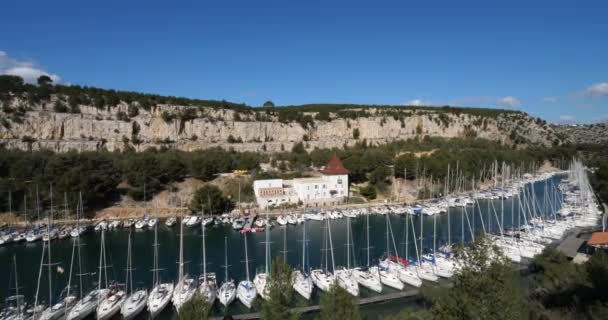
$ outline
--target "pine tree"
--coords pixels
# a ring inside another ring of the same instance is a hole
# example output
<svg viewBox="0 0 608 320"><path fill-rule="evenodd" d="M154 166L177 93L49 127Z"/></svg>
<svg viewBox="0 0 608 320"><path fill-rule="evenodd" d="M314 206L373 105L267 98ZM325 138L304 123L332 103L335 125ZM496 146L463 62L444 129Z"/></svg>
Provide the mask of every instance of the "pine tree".
<svg viewBox="0 0 608 320"><path fill-rule="evenodd" d="M267 284L268 288L268 299L262 302L262 318L270 320L280 320L289 319L293 320L298 319L298 315L290 312L290 304L293 298L294 290L292 286L292 269L283 258L284 257L279 256L274 259L272 266L270 277Z"/></svg>
<svg viewBox="0 0 608 320"><path fill-rule="evenodd" d="M343 320L341 319L357 320L361 319L357 302L355 298L349 294L346 290L339 286L334 284L331 288L330 291L323 295L321 299L319 320Z"/></svg>
<svg viewBox="0 0 608 320"><path fill-rule="evenodd" d="M201 295L197 293L192 299L187 302L182 306L178 315L178 320L205 320L209 319L210 306L208 302Z"/></svg>

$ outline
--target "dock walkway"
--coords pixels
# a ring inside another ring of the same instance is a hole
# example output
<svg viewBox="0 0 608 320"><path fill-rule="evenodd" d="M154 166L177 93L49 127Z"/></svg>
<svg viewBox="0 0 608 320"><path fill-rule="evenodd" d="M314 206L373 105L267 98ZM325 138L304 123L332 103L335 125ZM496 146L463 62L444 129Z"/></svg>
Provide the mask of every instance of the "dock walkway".
<svg viewBox="0 0 608 320"><path fill-rule="evenodd" d="M420 291L417 287L412 289L384 294L358 299L358 305L364 305L388 301L398 299L413 297L419 295ZM310 305L312 306L298 307L292 309L293 313L302 314L314 312L318 312L320 309L320 305ZM232 315L232 319L246 320L259 319L261 318L261 313L256 312L254 313L240 314L236 315ZM223 317L214 317L213 320L219 320L223 319Z"/></svg>

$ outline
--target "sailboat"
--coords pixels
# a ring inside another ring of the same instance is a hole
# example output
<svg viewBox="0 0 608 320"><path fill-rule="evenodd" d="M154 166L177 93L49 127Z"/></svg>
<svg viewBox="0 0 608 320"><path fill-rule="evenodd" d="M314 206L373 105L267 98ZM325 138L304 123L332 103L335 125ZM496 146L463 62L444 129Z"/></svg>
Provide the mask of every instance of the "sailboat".
<svg viewBox="0 0 608 320"><path fill-rule="evenodd" d="M257 290L257 292L261 298L266 299L268 298L268 290L267 286L269 275L270 277L269 268L269 262L270 258L269 247L269 229L267 226L265 229L265 263L264 272L257 273L253 281ZM268 221L268 211L266 214L266 221Z"/></svg>
<svg viewBox="0 0 608 320"><path fill-rule="evenodd" d="M416 235L414 227L413 217L410 215L409 217L411 222L414 239L415 248L416 252L417 264L414 266L417 272L418 278L429 281L434 282L438 281L438 278L433 269L430 265L426 264L421 260L416 240ZM421 249L422 251L423 242L422 231L423 233L422 224L423 226L422 216L420 216L421 222L421 236L420 241Z"/></svg>
<svg viewBox="0 0 608 320"><path fill-rule="evenodd" d="M215 273L208 273L206 268L207 264L206 259L206 224L201 222L202 234L202 238L203 260L202 264L203 270L203 274L199 278L199 292L206 300L211 306L213 304L217 296L217 289L218 291L216 275Z"/></svg>
<svg viewBox="0 0 608 320"><path fill-rule="evenodd" d="M16 258L13 254L13 262L15 281L15 295L7 297L4 302L3 308L0 314L0 319L7 320L24 320L25 316L24 312L26 309L25 301L24 300L24 296L19 294L19 288L17 270L17 265Z"/></svg>
<svg viewBox="0 0 608 320"><path fill-rule="evenodd" d="M366 225L367 263L365 268L358 267L353 270L353 274L358 283L367 288L373 291L380 293L382 290L381 276L377 267L373 269L370 267L370 263L369 226L369 215L366 215ZM402 283L397 279L395 278L400 285L402 288Z"/></svg>
<svg viewBox="0 0 608 320"><path fill-rule="evenodd" d="M105 320L109 319L119 312L126 298L124 290L122 290L118 284L114 284L109 292L104 298L99 297L100 301L97 307L97 320ZM105 246L105 229L101 229L101 233L102 245L101 249L102 253L100 259L100 265L101 267L99 271L101 275L102 269L103 269L106 287L107 287L107 262ZM101 279L100 281L100 287L101 285Z"/></svg>
<svg viewBox="0 0 608 320"><path fill-rule="evenodd" d="M158 240L158 227L157 223L154 227L154 263L152 271L153 273L153 284L154 286L148 297L147 306L151 318L155 317L167 306L171 299L174 289L174 283L161 283L159 271L160 271L158 261L159 256L158 247L159 247Z"/></svg>
<svg viewBox="0 0 608 320"><path fill-rule="evenodd" d="M347 264L346 268L340 266L334 273L336 277L338 285L345 289L348 293L354 296L359 296L359 290L358 283L352 272L350 268L350 245L351 247L350 238L350 216L347 219L347 245L346 243L347 251Z"/></svg>
<svg viewBox="0 0 608 320"><path fill-rule="evenodd" d="M121 311L123 319L127 320L132 318L136 316L143 311L146 306L148 295L147 290L143 289L133 291L132 261L131 238L131 231L129 231L128 244L127 252L128 251L126 283L127 296L125 301L122 306Z"/></svg>
<svg viewBox="0 0 608 320"><path fill-rule="evenodd" d="M70 285L64 289L65 293L63 291L58 302L54 304L52 302L52 266L54 265L51 261L51 243L52 237L48 236L45 240L47 249L47 259L49 290L49 307L43 311L40 316L40 320L53 320L64 319L67 314L77 302L76 296L70 294ZM48 216L47 231L48 235L51 231L50 227L52 223L53 206L52 195L52 183L51 185L50 192L51 208Z"/></svg>
<svg viewBox="0 0 608 320"><path fill-rule="evenodd" d="M225 270L225 278L223 283L220 288L219 293L219 297L220 303L226 307L231 304L234 300L236 296L236 288L233 280L228 278L228 271L227 248L227 237L225 237L225 262L224 266Z"/></svg>
<svg viewBox="0 0 608 320"><path fill-rule="evenodd" d="M386 215L386 222L387 236L386 256L384 260L380 261L379 268L381 273L383 269L387 271L402 282L415 287L420 287L423 283L416 273L409 266L407 261L399 257L394 240L388 215ZM394 250L396 254L395 256L390 256L390 245L389 238L392 239ZM380 277L384 284L389 285L388 282L393 279ZM408 236L407 229L406 230L406 237ZM406 251L407 249L407 239L406 241Z"/></svg>
<svg viewBox="0 0 608 320"><path fill-rule="evenodd" d="M325 264L323 269L316 269L311 271L311 277L314 284L321 290L325 292L329 292L331 288L335 283L336 279L332 272L328 271L328 264L329 256L326 251L331 251L331 256L332 270L335 270L334 266L333 247L331 237L329 218L325 221L327 225L325 229L324 238L324 247L322 250L322 256L324 256Z"/></svg>
<svg viewBox="0 0 608 320"><path fill-rule="evenodd" d="M306 262L306 256L308 252L308 242L306 236L306 221L304 221L303 231L302 250L302 270L294 270L292 274L293 282L293 286L294 290L307 300L309 300L311 296L313 288L312 278L308 275L309 269Z"/></svg>
<svg viewBox="0 0 608 320"><path fill-rule="evenodd" d="M67 320L81 320L93 313L96 309L100 300L104 300L109 292L109 289L101 288L102 262L106 259L102 259L105 254L105 248L104 241L105 233L102 232L102 243L100 251L98 286L83 297L83 288L82 277L84 275L82 268L80 245L80 232L76 232L74 235L74 240L78 249L77 254L78 254L79 274L79 283L80 299L68 314L67 316ZM73 230L80 230L79 222L80 224L79 215L82 215L82 198L79 194L79 210L77 210L77 227Z"/></svg>
<svg viewBox="0 0 608 320"><path fill-rule="evenodd" d="M193 297L196 290L196 287L194 283L194 279L184 274L184 269L183 246L184 248L183 239L183 230L184 222L180 223L180 244L179 271L178 282L174 290L172 298L172 302L178 313L183 304L189 301Z"/></svg>
<svg viewBox="0 0 608 320"><path fill-rule="evenodd" d="M252 304L256 297L257 291L254 283L250 281L249 266L248 254L247 241L247 235L245 232L244 237L245 256L246 272L246 279L240 282L237 288L237 294L236 292L237 297L247 308L251 308Z"/></svg>

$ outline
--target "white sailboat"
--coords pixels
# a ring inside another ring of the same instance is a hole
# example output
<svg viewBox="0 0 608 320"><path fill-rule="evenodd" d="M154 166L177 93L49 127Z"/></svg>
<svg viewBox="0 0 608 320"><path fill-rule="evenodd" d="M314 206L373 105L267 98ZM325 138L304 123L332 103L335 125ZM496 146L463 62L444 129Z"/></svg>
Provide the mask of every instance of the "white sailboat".
<svg viewBox="0 0 608 320"><path fill-rule="evenodd" d="M146 306L148 295L147 290L143 289L133 291L132 261L131 238L131 232L129 232L128 242L128 246L127 251L128 251L126 283L127 296L121 308L121 312L123 319L127 320L132 318L136 316L143 311Z"/></svg>
<svg viewBox="0 0 608 320"><path fill-rule="evenodd" d="M51 243L52 237L49 236L45 239L47 251L48 283L49 295L49 307L43 311L40 316L40 320L56 320L65 319L67 314L77 302L76 296L70 294L70 282L65 290L65 295L62 293L58 302L53 304L52 293L52 266L54 265L51 260ZM52 185L51 183L50 191L51 208L48 215L47 234L50 234L51 230L50 227L52 223L53 208ZM72 255L72 263L73 261L73 257L74 249ZM70 273L72 270L72 265L70 268Z"/></svg>
<svg viewBox="0 0 608 320"><path fill-rule="evenodd" d="M417 261L417 265L414 266L416 269L418 277L421 279L433 282L437 282L438 278L430 264L427 264L422 261L420 256L419 251L416 240L416 233L414 227L413 217L410 215L410 219L412 227L412 232L414 237L414 241ZM420 250L422 250L423 244L423 238L422 234L423 230L423 222L422 220L424 216L420 215L421 223L421 233L420 244L421 246Z"/></svg>
<svg viewBox="0 0 608 320"><path fill-rule="evenodd" d="M365 268L358 267L353 270L353 274L358 283L363 286L373 291L380 293L382 290L382 286L380 274L378 268L371 269L370 262L369 228L369 215L366 215L366 225L367 263ZM400 281L399 282L397 278L397 282L402 285Z"/></svg>
<svg viewBox="0 0 608 320"><path fill-rule="evenodd" d="M386 258L380 262L379 267L381 273L383 269L397 278L402 282L415 287L419 287L423 284L415 271L407 265L407 261L399 257L394 240L388 215L386 215L387 242L386 253ZM392 239L394 250L396 254L394 257L390 255L390 246L389 237ZM391 285L387 283L393 279L380 277L384 284ZM406 251L407 249L407 240L408 234L407 223L406 225ZM408 256L406 252L406 258Z"/></svg>
<svg viewBox="0 0 608 320"><path fill-rule="evenodd" d="M247 241L247 235L245 232L244 237L245 256L246 272L246 279L240 282L237 288L237 297L247 308L251 308L252 304L256 297L257 291L254 283L250 281L249 266L248 254Z"/></svg>
<svg viewBox="0 0 608 320"><path fill-rule="evenodd" d="M228 278L228 271L227 248L227 237L225 237L225 262L224 266L225 270L225 277L224 281L221 286L219 292L219 297L220 303L226 307L232 303L235 299L236 295L236 288L233 280Z"/></svg>
<svg viewBox="0 0 608 320"><path fill-rule="evenodd" d="M194 283L194 279L184 274L184 266L183 249L184 245L183 240L183 230L184 222L180 223L180 246L179 269L178 282L174 289L172 298L172 302L177 312L179 313L180 308L193 297L196 290L196 287Z"/></svg>
<svg viewBox="0 0 608 320"><path fill-rule="evenodd" d="M77 232L74 236L74 240L78 249L77 254L78 254L79 274L79 283L80 299L67 315L67 320L81 320L95 312L100 300L104 300L110 290L106 288L101 288L102 282L101 278L102 274L102 264L104 260L103 255L105 255L105 233L102 231L102 243L100 251L98 282L98 287L92 290L83 297L83 287L82 276L85 275L82 269L80 245L80 233ZM79 194L79 210L77 210L77 219L78 223L76 229L80 229L78 216L82 214L82 198Z"/></svg>
<svg viewBox="0 0 608 320"><path fill-rule="evenodd" d="M97 307L97 320L105 320L109 319L119 312L121 307L124 302L125 298L125 292L118 285L114 285L114 286L103 298L99 297L101 301L99 303ZM100 259L101 263L100 264L101 267L99 271L104 273L106 288L107 286L107 261L105 247L105 229L101 230L102 245L101 249L102 253Z"/></svg>
<svg viewBox="0 0 608 320"><path fill-rule="evenodd" d="M293 286L294 290L307 300L310 300L311 294L312 296L313 285L311 277L308 275L308 271L306 260L306 256L308 252L308 242L306 236L306 222L304 221L303 231L302 250L302 263L301 270L294 270L292 274L293 282Z"/></svg>
<svg viewBox="0 0 608 320"><path fill-rule="evenodd" d="M332 270L335 270L334 266L333 247L331 239L331 234L329 231L329 218L325 221L327 225L325 229L324 236L324 249L322 249L322 256L324 256L325 264L324 269L316 269L311 271L311 275L312 281L319 289L325 292L329 292L331 288L336 282L335 276L328 269L328 264L329 256L327 251L331 251L331 258Z"/></svg>
<svg viewBox="0 0 608 320"><path fill-rule="evenodd" d="M154 251L154 263L152 271L153 273L153 284L154 286L148 297L147 303L147 307L150 314L150 318L154 318L167 306L171 299L174 289L174 283L161 283L159 271L160 271L158 261L158 227L156 223L154 227L154 245L153 243Z"/></svg>
<svg viewBox="0 0 608 320"><path fill-rule="evenodd" d="M260 272L256 274L253 281L255 285L257 292L261 298L266 299L268 298L268 291L267 284L270 276L269 267L270 254L269 251L269 229L267 226L265 229L265 263L264 272ZM266 214L266 221L268 221L268 211Z"/></svg>
<svg viewBox="0 0 608 320"><path fill-rule="evenodd" d="M206 264L207 266L206 257L206 224L201 222L202 236L203 260L202 264L203 270L203 274L199 278L199 292L207 302L212 306L215 300L216 300L218 287L217 286L217 281L215 273L207 273ZM205 221L205 219L202 220Z"/></svg>
<svg viewBox="0 0 608 320"><path fill-rule="evenodd" d="M350 246L351 248L350 237L351 234L350 229L350 216L347 220L347 242L346 246L347 250L347 264L346 268L342 267L337 268L334 273L335 274L338 285L345 289L348 293L356 297L359 295L359 289L357 280L353 274L353 270L350 269Z"/></svg>

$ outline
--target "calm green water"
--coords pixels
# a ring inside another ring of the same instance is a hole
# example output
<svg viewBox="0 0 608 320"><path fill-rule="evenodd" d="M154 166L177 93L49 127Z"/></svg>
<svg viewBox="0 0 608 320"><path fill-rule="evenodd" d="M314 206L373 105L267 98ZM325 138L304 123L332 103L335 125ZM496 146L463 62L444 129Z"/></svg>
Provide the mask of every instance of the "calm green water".
<svg viewBox="0 0 608 320"><path fill-rule="evenodd" d="M504 229L510 228L512 219L517 226L518 219L519 197L506 200L481 200L476 208L467 207L468 223L462 208L450 208L450 222L446 213L435 217L423 216L414 216L411 222L409 216L389 216L396 244L401 256L405 256L405 224L409 223L409 245L407 251L410 258L415 258L416 253L412 229L416 234L418 247L420 251L421 219L424 232L422 240L423 251L427 251L433 247L433 227L436 222L437 245L447 242L449 228L452 242L460 241L463 237L462 231L464 226L464 241L471 241L470 225L476 234L482 231L482 219L490 232L499 233L492 207L497 211L500 221L501 203L504 208ZM4 245L0 247L0 298L2 302L9 293L9 281L13 281L12 262L13 254L17 259L20 290L30 302L34 300L42 250L42 242ZM224 237L228 237L228 249L229 277L239 281L245 278L244 236L227 226L209 226L206 231L208 272L216 272L220 281L224 280ZM153 248L154 232L150 230L132 231L133 261L135 269L133 276L137 286L151 288L152 276L150 270L153 263ZM179 225L169 228L159 222L158 230L160 258L161 276L165 281L174 281L177 277L177 263L179 256ZM282 255L284 230L288 262L295 267L301 266L303 225L282 227L276 226L270 230L272 256ZM108 277L124 283L127 249L128 230L119 229L106 232L106 243L108 262L112 266L108 271ZM187 273L196 277L202 272L202 234L200 226L190 228L184 227L184 254ZM85 243L81 250L84 271L91 273L83 278L85 292L94 286L97 278L96 270L99 260L100 234L90 231L83 236L81 241ZM55 298L68 282L72 243L71 239L52 241L52 259L65 269L65 273L52 272L53 294ZM308 221L306 225L309 241L309 255L311 268L321 267L325 222ZM386 216L369 215L371 256L375 261L386 252ZM351 220L352 235L351 264L366 264L365 237L366 218L362 216ZM346 265L347 247L346 242L347 219L331 220L331 227L335 262L335 266ZM247 240L251 274L250 279L254 277L256 268L263 269L264 257L264 233L247 234ZM248 312L237 300L226 310L222 310L216 302L214 314L235 314ZM541 207L544 203L545 182L535 184L533 190ZM45 269L40 287L41 299L48 302L48 275ZM173 312L169 307L162 316L167 319L173 317ZM558 183L559 178L552 178L547 185L553 190L552 185ZM319 289L313 292L313 303L319 300ZM360 292L363 297L371 294L363 287ZM296 304L303 306L306 302L298 296ZM390 305L382 304L382 308L390 310ZM365 307L373 310L379 306ZM73 284L79 283L75 276ZM392 242L389 249L394 252ZM515 208L513 216L511 208Z"/></svg>

